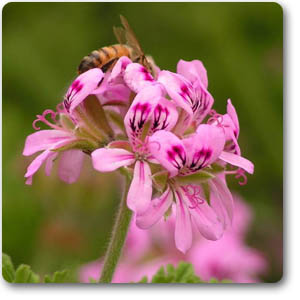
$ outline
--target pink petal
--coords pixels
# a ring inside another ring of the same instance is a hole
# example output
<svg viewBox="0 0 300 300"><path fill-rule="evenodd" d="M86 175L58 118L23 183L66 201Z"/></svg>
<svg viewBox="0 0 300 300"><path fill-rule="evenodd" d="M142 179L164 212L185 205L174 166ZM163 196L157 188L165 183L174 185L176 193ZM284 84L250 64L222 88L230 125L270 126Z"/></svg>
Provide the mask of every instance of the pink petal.
<svg viewBox="0 0 300 300"><path fill-rule="evenodd" d="M95 68L87 71L77 77L71 85L68 90L65 96L64 104L66 109L72 113L72 112L88 95L96 93L97 89L103 78L104 74L100 68Z"/></svg>
<svg viewBox="0 0 300 300"><path fill-rule="evenodd" d="M124 73L124 80L128 87L136 93L140 92L145 87L153 85L155 81L150 72L143 66L137 63L132 63L127 66Z"/></svg>
<svg viewBox="0 0 300 300"><path fill-rule="evenodd" d="M189 92L191 92L192 88L191 84L182 76L168 71L161 71L159 74L158 78L158 82L162 83L170 97L177 105L185 110L192 119L193 112L191 100L189 96Z"/></svg>
<svg viewBox="0 0 300 300"><path fill-rule="evenodd" d="M65 182L70 184L76 182L79 177L82 168L84 157L84 153L80 150L69 150L62 153L60 158L59 165L58 174L61 180Z"/></svg>
<svg viewBox="0 0 300 300"><path fill-rule="evenodd" d="M185 165L186 159L186 151L183 143L177 136L170 132L162 130L156 132L151 136L149 138L149 146L148 146L152 156L164 167L169 171L171 177L176 176L181 168Z"/></svg>
<svg viewBox="0 0 300 300"><path fill-rule="evenodd" d="M212 209L213 209L224 228L226 228L231 225L231 218L223 202L223 201L222 197L217 188L212 180L211 179L209 183L210 191L210 205Z"/></svg>
<svg viewBox="0 0 300 300"><path fill-rule="evenodd" d="M127 66L133 62L126 56L121 56L123 57L120 57L115 65L112 70L108 79L108 83L109 83L113 82L117 80L121 77L123 78L124 72Z"/></svg>
<svg viewBox="0 0 300 300"><path fill-rule="evenodd" d="M45 165L45 172L46 176L50 176L53 165L54 160L55 160L58 155L58 152L52 152L50 156L47 159Z"/></svg>
<svg viewBox="0 0 300 300"><path fill-rule="evenodd" d="M225 208L228 216L231 222L233 218L234 204L232 195L226 184L226 181L224 181L216 176L216 177L212 179L212 181L214 184L216 188L223 205Z"/></svg>
<svg viewBox="0 0 300 300"><path fill-rule="evenodd" d="M173 102L170 101L165 98L161 97L158 101L158 102L153 112L152 119L152 132L154 132L158 130L170 130L176 125L178 118L178 113L176 107Z"/></svg>
<svg viewBox="0 0 300 300"><path fill-rule="evenodd" d="M176 215L175 236L175 242L177 249L184 253L191 247L192 241L192 229L190 215L187 207L183 200L182 193L177 190L175 191L176 203Z"/></svg>
<svg viewBox="0 0 300 300"><path fill-rule="evenodd" d="M183 192L183 197L185 201L189 207L189 211L191 215L193 220L199 231L206 239L213 240L217 240L221 238L223 234L224 228L223 230L223 225L212 208L208 204L206 201L196 204L191 201Z"/></svg>
<svg viewBox="0 0 300 300"><path fill-rule="evenodd" d="M29 135L26 139L25 146L23 151L23 155L28 156L33 154L39 151L45 150L51 147L58 142L71 137L69 133L62 130L41 130Z"/></svg>
<svg viewBox="0 0 300 300"><path fill-rule="evenodd" d="M188 61L180 60L177 65L177 73L183 76L193 83L199 79L202 83L206 90L208 85L207 72L203 64L200 60L196 60Z"/></svg>
<svg viewBox="0 0 300 300"><path fill-rule="evenodd" d="M29 166L28 165L27 171L24 177L27 178L26 184L32 184L32 176L36 173L43 163L53 152L49 150L46 150L43 152L34 159Z"/></svg>
<svg viewBox="0 0 300 300"><path fill-rule="evenodd" d="M237 114L235 109L233 105L232 104L230 99L228 99L227 104L227 114L229 115L233 122L235 126L235 135L237 139L238 137L240 128L239 127L239 123Z"/></svg>
<svg viewBox="0 0 300 300"><path fill-rule="evenodd" d="M134 163L135 159L134 155L130 152L123 149L113 148L102 148L96 150L92 152L91 157L92 155L92 162L95 169L101 172L108 172L113 171L119 168L124 166L128 166Z"/></svg>
<svg viewBox="0 0 300 300"><path fill-rule="evenodd" d="M138 93L130 107L125 117L124 123L125 125L128 137L131 139L135 137L139 138L147 121L152 117L152 114L162 95L162 91L160 85L153 85L143 89L142 91Z"/></svg>
<svg viewBox="0 0 300 300"><path fill-rule="evenodd" d="M197 171L214 162L219 156L224 148L225 142L225 138L224 131L220 128L212 125L202 124L198 128L196 133L188 138L184 139L183 142L187 152L187 164L191 171Z"/></svg>
<svg viewBox="0 0 300 300"><path fill-rule="evenodd" d="M127 197L127 204L130 209L139 214L144 213L148 207L150 203L152 194L152 185L151 170L147 162L141 161L136 161L134 171L133 179L130 186Z"/></svg>
<svg viewBox="0 0 300 300"><path fill-rule="evenodd" d="M142 214L138 214L136 219L136 223L139 228L143 229L147 229L156 223L161 219L172 203L172 201L173 197L172 192L169 187L168 187L166 191L158 198L153 199L150 204L146 211Z"/></svg>
<svg viewBox="0 0 300 300"><path fill-rule="evenodd" d="M241 168L248 172L248 173L253 174L254 172L254 166L252 162L245 158L235 154L223 151L222 151L221 155L218 157L222 160L228 163Z"/></svg>

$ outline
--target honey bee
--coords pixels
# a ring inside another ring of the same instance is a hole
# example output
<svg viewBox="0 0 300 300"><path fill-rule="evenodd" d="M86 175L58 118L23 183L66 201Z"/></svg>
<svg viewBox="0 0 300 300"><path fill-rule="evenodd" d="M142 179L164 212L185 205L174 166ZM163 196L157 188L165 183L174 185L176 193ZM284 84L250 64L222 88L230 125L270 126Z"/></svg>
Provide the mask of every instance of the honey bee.
<svg viewBox="0 0 300 300"><path fill-rule="evenodd" d="M137 62L141 64L149 71L154 75L154 69L151 64L146 57L134 33L125 17L121 15L120 17L123 27L113 27L114 33L119 43L114 45L101 48L97 50L92 51L89 55L84 57L80 63L78 70L79 74L83 73L93 68L100 68L104 72L106 72L112 68L116 62L120 57L125 56L129 57L133 62Z"/></svg>

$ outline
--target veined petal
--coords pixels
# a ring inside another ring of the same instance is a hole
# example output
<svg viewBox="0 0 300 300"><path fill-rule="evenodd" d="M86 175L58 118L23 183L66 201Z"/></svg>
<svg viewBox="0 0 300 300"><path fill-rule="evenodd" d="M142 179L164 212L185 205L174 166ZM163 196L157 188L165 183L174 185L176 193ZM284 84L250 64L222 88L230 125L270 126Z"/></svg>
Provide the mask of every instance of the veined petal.
<svg viewBox="0 0 300 300"><path fill-rule="evenodd" d="M222 160L230 164L241 168L248 172L248 173L253 174L254 172L254 166L252 162L245 158L241 156L231 153L224 151L223 150L219 157Z"/></svg>
<svg viewBox="0 0 300 300"><path fill-rule="evenodd" d="M67 111L71 112L89 95L95 93L101 82L104 77L104 74L100 68L95 68L89 70L78 76L69 88L65 96L64 105Z"/></svg>
<svg viewBox="0 0 300 300"><path fill-rule="evenodd" d="M158 102L154 109L152 117L152 123L151 132L154 132L158 130L170 130L176 125L178 117L178 113L176 109L176 106L170 101L165 98L161 97Z"/></svg>
<svg viewBox="0 0 300 300"><path fill-rule="evenodd" d="M220 128L212 125L202 124L198 128L196 133L188 138L184 139L183 142L187 152L187 167L191 170L189 171L195 172L201 169L214 162L219 156L224 148L225 140L224 131Z"/></svg>
<svg viewBox="0 0 300 300"><path fill-rule="evenodd" d="M127 197L127 204L130 209L139 214L144 213L148 207L150 203L152 194L152 184L151 171L150 167L147 162L141 161L136 161L134 171L133 179L130 186Z"/></svg>
<svg viewBox="0 0 300 300"><path fill-rule="evenodd" d="M192 108L193 105L192 100L190 96L190 93L192 93L192 86L183 76L167 71L161 71L159 74L158 78L158 82L160 82L164 87L171 98L177 105L185 110L189 115L192 120L193 111Z"/></svg>
<svg viewBox="0 0 300 300"><path fill-rule="evenodd" d="M29 135L26 139L25 146L23 151L23 155L28 156L40 151L50 148L58 142L71 137L70 133L67 132L62 130L41 130Z"/></svg>
<svg viewBox="0 0 300 300"><path fill-rule="evenodd" d="M205 89L207 89L208 83L207 72L203 64L200 60L196 60L188 61L180 60L177 65L177 73L180 74L186 78L193 83L199 79L202 83Z"/></svg>
<svg viewBox="0 0 300 300"><path fill-rule="evenodd" d="M70 184L76 182L80 174L82 168L84 157L84 153L80 150L69 150L62 153L60 158L58 170L58 174L61 180L65 182Z"/></svg>
<svg viewBox="0 0 300 300"><path fill-rule="evenodd" d="M113 148L102 148L96 150L92 152L91 157L92 155L92 162L95 169L101 172L108 172L113 171L123 166L127 166L133 164L135 160L134 154L130 152L123 149Z"/></svg>
<svg viewBox="0 0 300 300"><path fill-rule="evenodd" d="M175 235L175 242L177 249L184 253L191 247L192 241L192 229L190 215L187 207L185 201L184 203L182 192L178 190L175 191L176 205L176 214Z"/></svg>
<svg viewBox="0 0 300 300"><path fill-rule="evenodd" d="M124 80L127 85L131 89L136 93L140 92L143 89L148 86L149 86L153 85L155 81L150 72L143 66L137 63L130 63L126 68L124 74Z"/></svg>
<svg viewBox="0 0 300 300"><path fill-rule="evenodd" d="M145 88L139 93L138 93L130 107L125 117L124 123L125 125L127 134L130 139L133 140L136 138L140 138L144 127L147 121L151 119L154 110L158 103L161 98L162 92L161 87L157 85L153 85Z"/></svg>
<svg viewBox="0 0 300 300"><path fill-rule="evenodd" d="M183 143L177 136L170 132L162 130L156 132L151 136L149 138L149 149L152 155L157 161L169 171L171 177L176 176L181 168L183 168L186 162L186 151Z"/></svg>
<svg viewBox="0 0 300 300"><path fill-rule="evenodd" d="M172 203L172 199L173 197L172 192L169 187L168 187L166 191L158 198L153 199L150 204L146 211L142 214L138 214L136 219L136 223L139 228L143 229L147 229L156 223L161 219Z"/></svg>

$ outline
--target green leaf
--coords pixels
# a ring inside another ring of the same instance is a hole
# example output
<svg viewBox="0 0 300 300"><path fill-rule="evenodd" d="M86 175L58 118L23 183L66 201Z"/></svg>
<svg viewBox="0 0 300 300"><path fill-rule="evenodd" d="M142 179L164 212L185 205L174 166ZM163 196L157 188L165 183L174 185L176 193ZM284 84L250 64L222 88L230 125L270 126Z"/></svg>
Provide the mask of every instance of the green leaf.
<svg viewBox="0 0 300 300"><path fill-rule="evenodd" d="M182 176L177 176L176 179L179 183L184 184L201 183L206 181L215 177L214 175L208 172L204 171L201 171L190 175Z"/></svg>
<svg viewBox="0 0 300 300"><path fill-rule="evenodd" d="M5 280L10 283L14 281L15 275L15 271L14 266L12 262L10 257L7 255L3 253L2 254L2 275Z"/></svg>
<svg viewBox="0 0 300 300"><path fill-rule="evenodd" d="M138 282L136 283L148 283L148 279L147 276L145 276Z"/></svg>
<svg viewBox="0 0 300 300"><path fill-rule="evenodd" d="M19 266L16 271L15 276L14 282L17 283L39 283L40 281L40 279L38 275L34 273L28 265L23 264Z"/></svg>
<svg viewBox="0 0 300 300"><path fill-rule="evenodd" d="M215 278L211 278L209 282L207 283L220 283L218 284L223 283L233 283L231 280L227 279L219 280Z"/></svg>
<svg viewBox="0 0 300 300"><path fill-rule="evenodd" d="M162 266L153 277L151 283L200 283L202 282L199 277L195 275L194 270L192 264L184 262L180 262L176 269L173 265L169 264L165 268Z"/></svg>
<svg viewBox="0 0 300 300"><path fill-rule="evenodd" d="M99 282L95 279L91 277L89 277L89 282L92 283L97 283Z"/></svg>
<svg viewBox="0 0 300 300"><path fill-rule="evenodd" d="M51 279L50 275L46 275L44 279L45 283L64 283L68 281L69 273L69 271L68 270L65 270L61 271L56 271L53 275Z"/></svg>

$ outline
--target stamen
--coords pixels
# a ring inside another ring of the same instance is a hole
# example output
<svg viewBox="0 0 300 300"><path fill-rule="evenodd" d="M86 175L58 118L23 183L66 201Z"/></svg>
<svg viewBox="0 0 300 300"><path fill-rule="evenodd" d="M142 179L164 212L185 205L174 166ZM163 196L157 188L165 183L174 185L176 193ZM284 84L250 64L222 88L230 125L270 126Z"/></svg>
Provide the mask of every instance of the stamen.
<svg viewBox="0 0 300 300"><path fill-rule="evenodd" d="M242 186L247 184L247 177L244 170L240 168L237 171L237 176L236 174L235 178L238 179L241 177L242 179L238 181L239 185L241 185Z"/></svg>
<svg viewBox="0 0 300 300"><path fill-rule="evenodd" d="M188 207L191 209L195 209L200 205L204 203L206 201L200 196L201 190L201 189L199 186L195 185L185 185L187 186L183 186L182 188L185 193L185 194L189 199L192 204L192 205Z"/></svg>
<svg viewBox="0 0 300 300"><path fill-rule="evenodd" d="M239 185L246 185L247 183L247 177L245 173L245 170L244 170L240 168L238 168L238 169L230 171L225 171L225 174L228 175L234 175L234 174L236 175L235 178L238 179L241 177L241 180L238 181Z"/></svg>
<svg viewBox="0 0 300 300"><path fill-rule="evenodd" d="M33 121L32 125L35 130L39 130L42 129L35 124L40 121L47 125L51 128L60 130L62 129L60 126L56 125L57 123L58 122L56 116L57 118L58 113L53 111L53 110L48 109L44 111L42 115L37 115L37 119ZM52 118L53 123L49 122L46 117L49 113L50 115L51 120Z"/></svg>

